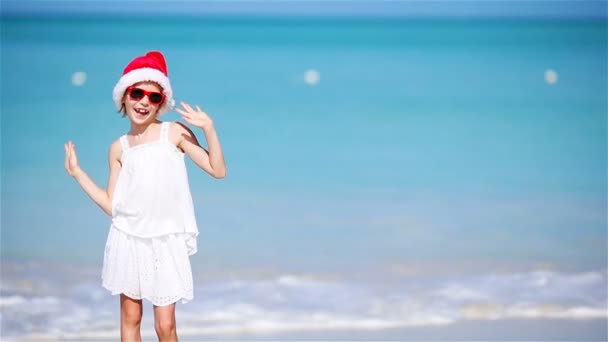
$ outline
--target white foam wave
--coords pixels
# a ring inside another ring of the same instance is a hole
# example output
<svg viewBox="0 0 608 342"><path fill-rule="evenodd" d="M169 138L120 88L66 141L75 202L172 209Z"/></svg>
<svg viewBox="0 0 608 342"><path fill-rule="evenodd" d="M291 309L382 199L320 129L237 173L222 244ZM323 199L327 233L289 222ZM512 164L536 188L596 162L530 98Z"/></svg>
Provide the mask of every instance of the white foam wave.
<svg viewBox="0 0 608 342"><path fill-rule="evenodd" d="M186 305L179 305L176 313L181 336L204 336L219 337L226 335L272 334L289 332L346 330L355 331L376 330L405 327L429 327L471 320L530 319L608 319L606 296L607 272L564 273L543 270L534 272L484 275L459 279L420 279L424 284L411 285L412 277L402 284L380 287L374 285L287 274L263 280L229 280L199 285L195 291L195 301ZM115 339L119 334L118 326L119 316L117 298L97 289L98 284L86 282L73 285L55 296L33 296L7 293L4 289L0 300L5 336L34 340L57 338L78 340L95 339ZM141 334L154 338L152 319L152 312L146 311Z"/></svg>

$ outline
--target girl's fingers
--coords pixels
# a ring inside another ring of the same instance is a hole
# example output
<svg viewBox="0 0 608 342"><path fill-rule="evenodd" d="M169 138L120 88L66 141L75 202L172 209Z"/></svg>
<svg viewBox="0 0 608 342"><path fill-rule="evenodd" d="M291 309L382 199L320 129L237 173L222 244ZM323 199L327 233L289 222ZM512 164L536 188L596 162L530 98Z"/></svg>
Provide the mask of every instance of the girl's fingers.
<svg viewBox="0 0 608 342"><path fill-rule="evenodd" d="M196 110L193 109L189 104L182 101L181 104L185 110L185 111L189 113L192 112L203 112L199 105L195 105ZM178 111L180 111L180 109L178 108L175 109Z"/></svg>
<svg viewBox="0 0 608 342"><path fill-rule="evenodd" d="M187 120L185 121L189 120L189 116L185 115L182 115L181 118L183 120Z"/></svg>
<svg viewBox="0 0 608 342"><path fill-rule="evenodd" d="M74 145L72 143L71 154L70 156L75 162L76 158L76 150Z"/></svg>
<svg viewBox="0 0 608 342"><path fill-rule="evenodd" d="M186 103L183 103L185 108L189 111L192 112L194 111L190 105Z"/></svg>
<svg viewBox="0 0 608 342"><path fill-rule="evenodd" d="M187 121L192 119L192 116L187 113L182 115L182 119L187 120Z"/></svg>
<svg viewBox="0 0 608 342"><path fill-rule="evenodd" d="M66 148L65 162L65 167L66 171L70 172L70 166L71 152L69 146L68 147L66 143L65 149Z"/></svg>
<svg viewBox="0 0 608 342"><path fill-rule="evenodd" d="M73 175L74 170L78 167L78 163L76 153L75 146L73 142L72 141L68 141L68 142L64 144L65 153L65 159L64 166L69 175Z"/></svg>
<svg viewBox="0 0 608 342"><path fill-rule="evenodd" d="M182 110L178 108L175 108L175 110L179 113L183 115L187 115L185 114L187 113Z"/></svg>

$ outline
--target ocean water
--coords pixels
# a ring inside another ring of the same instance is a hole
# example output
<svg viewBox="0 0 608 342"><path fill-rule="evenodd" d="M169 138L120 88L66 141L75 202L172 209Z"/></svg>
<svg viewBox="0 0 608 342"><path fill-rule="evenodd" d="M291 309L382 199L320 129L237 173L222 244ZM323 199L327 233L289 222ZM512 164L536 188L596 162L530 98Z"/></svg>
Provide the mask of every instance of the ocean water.
<svg viewBox="0 0 608 342"><path fill-rule="evenodd" d="M595 21L453 20L157 17L135 18L2 17L1 22L1 193L2 337L18 340L62 339L116 339L119 334L118 300L100 286L101 262L110 221L63 170L63 142L74 140L81 165L101 187L107 183L107 153L110 143L130 128L113 106L111 92L124 67L133 57L155 49L165 52L176 100L200 105L215 121L228 167L228 178L215 181L189 161L188 168L200 232L199 251L192 259L195 279L195 301L178 307L178 334L188 339L314 338L429 339L606 339L607 301L606 201L607 23ZM144 335L154 340L151 307L145 308ZM179 121L179 115L172 111L161 120ZM495 330L484 330L483 324L496 324Z"/></svg>

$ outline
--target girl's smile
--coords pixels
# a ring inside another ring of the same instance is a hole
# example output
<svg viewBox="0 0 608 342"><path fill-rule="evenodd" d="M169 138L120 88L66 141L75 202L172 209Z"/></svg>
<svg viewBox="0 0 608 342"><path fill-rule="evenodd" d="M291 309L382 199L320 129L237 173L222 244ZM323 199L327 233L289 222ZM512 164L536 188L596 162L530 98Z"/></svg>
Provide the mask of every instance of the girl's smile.
<svg viewBox="0 0 608 342"><path fill-rule="evenodd" d="M143 118L147 116L150 112L149 110L142 108L136 108L134 109L138 116L139 116Z"/></svg>

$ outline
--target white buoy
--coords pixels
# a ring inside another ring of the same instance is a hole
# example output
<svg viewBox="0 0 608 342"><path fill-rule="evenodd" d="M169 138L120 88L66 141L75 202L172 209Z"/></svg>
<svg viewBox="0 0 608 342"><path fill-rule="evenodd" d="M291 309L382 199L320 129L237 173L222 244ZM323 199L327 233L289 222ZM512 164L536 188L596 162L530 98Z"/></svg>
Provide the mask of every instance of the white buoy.
<svg viewBox="0 0 608 342"><path fill-rule="evenodd" d="M547 84L552 85L556 84L558 80L558 74L555 70L549 69L545 71L544 76L545 80Z"/></svg>
<svg viewBox="0 0 608 342"><path fill-rule="evenodd" d="M81 86L85 84L87 78L87 74L85 72L79 71L74 73L73 72L71 79L71 83L75 86Z"/></svg>
<svg viewBox="0 0 608 342"><path fill-rule="evenodd" d="M304 74L304 80L307 84L311 85L315 85L319 83L320 79L320 73L317 71L313 69L309 69L311 70L307 70Z"/></svg>

